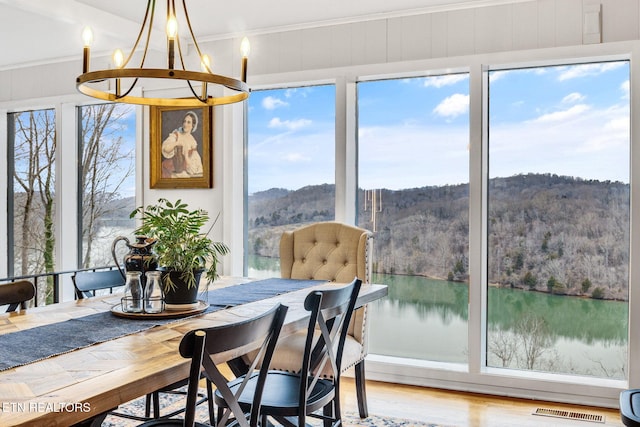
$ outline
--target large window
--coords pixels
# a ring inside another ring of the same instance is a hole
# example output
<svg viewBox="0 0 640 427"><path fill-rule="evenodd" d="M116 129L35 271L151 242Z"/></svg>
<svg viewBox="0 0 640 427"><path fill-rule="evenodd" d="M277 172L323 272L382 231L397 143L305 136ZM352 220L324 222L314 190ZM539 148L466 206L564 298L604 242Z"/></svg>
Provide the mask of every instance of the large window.
<svg viewBox="0 0 640 427"><path fill-rule="evenodd" d="M310 222L333 220L335 215L335 89L332 85L253 91L249 100L248 171L248 227L249 277L264 277L279 276L279 242L282 232Z"/></svg>
<svg viewBox="0 0 640 427"><path fill-rule="evenodd" d="M629 238L629 176L630 152L629 61L620 61L562 66L499 70L489 72L489 118L488 289L487 359L489 366L538 371L568 373L618 379L625 379L627 346Z"/></svg>
<svg viewBox="0 0 640 427"><path fill-rule="evenodd" d="M81 265L86 268L114 264L111 252L111 243L118 235L128 235L135 225L129 215L135 208L135 107L125 104L98 104L79 108L81 167L79 173L79 193L81 197L81 234L82 238Z"/></svg>
<svg viewBox="0 0 640 427"><path fill-rule="evenodd" d="M359 162L359 225L374 232L373 281L389 285L389 297L371 304L370 353L433 361L467 363L468 253L469 79L467 73L443 76L363 82L358 84Z"/></svg>
<svg viewBox="0 0 640 427"><path fill-rule="evenodd" d="M20 276L54 271L55 247L55 193L54 189L55 181L56 127L55 111L51 109L11 113L8 117L8 153L10 175L9 202L12 207L8 214L9 225L13 230L9 244L9 275ZM51 302L53 295L52 283L43 281L39 283L38 303Z"/></svg>

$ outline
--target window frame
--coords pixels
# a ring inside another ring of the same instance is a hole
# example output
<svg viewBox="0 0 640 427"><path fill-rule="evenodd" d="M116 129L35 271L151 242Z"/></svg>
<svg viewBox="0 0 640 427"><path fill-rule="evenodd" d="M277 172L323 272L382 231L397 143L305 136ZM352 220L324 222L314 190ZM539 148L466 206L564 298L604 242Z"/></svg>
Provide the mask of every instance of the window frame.
<svg viewBox="0 0 640 427"><path fill-rule="evenodd" d="M345 67L340 69L302 71L296 74L296 78L308 82L330 79L336 83L336 168L340 164L347 170L356 171L352 179L336 180L336 191L354 192L357 187L357 154L356 83L362 81L421 76L446 72L468 72L470 81L469 190L469 226L470 230L469 243L469 365L437 363L375 355L368 355L367 374L369 379L483 393L499 394L564 402L574 402L606 407L616 407L620 390L640 383L640 367L629 364L628 381L532 372L521 373L486 367L486 336L485 331L487 291L486 284L487 205L488 151L485 115L488 105L485 95L488 93L487 74L489 70L616 60L631 60L630 87L640 87L640 71L633 67L634 58L640 55L640 45L632 42L615 44L574 46L566 48L548 48L531 51L502 52L479 55L429 59L400 63ZM640 293L629 287L629 360L640 357L640 338L632 340L633 336L640 337L640 310ZM631 192L640 187L640 174L634 174L633 169L640 170L640 155L635 147L635 123L640 123L640 97L631 96ZM634 261L640 254L640 240L632 224L640 222L640 197L631 197L631 252L629 279L632 284L640 281L640 268L634 268ZM274 74L256 77L256 87L268 88L286 85L291 74ZM353 212L338 219L351 221L355 218L356 200L336 197L336 212Z"/></svg>

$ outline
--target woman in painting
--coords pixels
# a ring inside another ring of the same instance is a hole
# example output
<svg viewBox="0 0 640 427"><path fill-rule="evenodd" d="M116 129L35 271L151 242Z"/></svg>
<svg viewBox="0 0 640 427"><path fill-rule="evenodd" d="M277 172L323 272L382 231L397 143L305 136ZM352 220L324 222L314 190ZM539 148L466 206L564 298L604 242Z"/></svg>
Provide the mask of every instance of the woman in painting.
<svg viewBox="0 0 640 427"><path fill-rule="evenodd" d="M188 111L183 118L182 126L172 131L168 137L162 142L162 153L163 159L162 166L162 172L163 178L197 177L203 175L203 169L202 160L198 150L198 145L192 134L197 129L198 121L197 115L192 111Z"/></svg>

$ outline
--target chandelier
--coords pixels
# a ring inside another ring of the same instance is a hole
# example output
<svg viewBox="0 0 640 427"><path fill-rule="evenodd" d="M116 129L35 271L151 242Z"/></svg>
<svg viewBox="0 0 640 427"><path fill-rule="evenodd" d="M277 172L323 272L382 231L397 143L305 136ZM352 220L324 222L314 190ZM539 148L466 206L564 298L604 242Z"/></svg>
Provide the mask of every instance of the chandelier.
<svg viewBox="0 0 640 427"><path fill-rule="evenodd" d="M166 24L167 60L167 68L146 68L145 63L151 37L156 5L156 0L148 0L146 11L139 33L132 49L126 57L121 49L116 49L112 58L114 68L93 71L89 71L90 57L90 48L93 38L90 28L86 26L83 32L83 72L76 80L76 87L82 93L92 97L108 101L135 104L165 106L192 107L222 105L243 101L250 95L246 82L249 45L247 37L243 38L241 45L241 80L212 73L210 56L202 53L193 32L186 6L186 0L182 1L182 22L186 23L186 29L200 60L200 71L187 70L183 53L186 48L181 45L175 4L175 0L167 0ZM165 79L181 81L190 89L192 97L144 97L131 94L138 81L145 79ZM133 56L144 37L144 47L138 67L131 65ZM231 90L220 96L212 96L207 93L212 86Z"/></svg>

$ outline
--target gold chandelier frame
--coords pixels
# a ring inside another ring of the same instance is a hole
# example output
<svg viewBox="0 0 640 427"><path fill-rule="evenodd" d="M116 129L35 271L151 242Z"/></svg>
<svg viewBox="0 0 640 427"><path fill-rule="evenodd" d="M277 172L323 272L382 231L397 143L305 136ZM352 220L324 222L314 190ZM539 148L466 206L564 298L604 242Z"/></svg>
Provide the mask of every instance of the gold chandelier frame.
<svg viewBox="0 0 640 427"><path fill-rule="evenodd" d="M76 80L76 86L79 92L92 97L106 101L146 105L189 107L196 107L222 105L240 102L248 98L250 90L246 82L248 48L248 40L243 38L242 47L241 80L212 73L210 68L208 56L202 54L192 29L186 5L186 0L182 1L184 17L190 35L201 62L202 72L186 70L177 28L175 0L167 0L167 68L145 68L144 65L151 37L156 0L148 0L146 11L137 39L125 61L121 51L117 53L122 57L121 64L115 58L116 68L94 71L89 71L91 34L85 37L85 44L83 58L83 72ZM186 82L193 96L188 98L150 97L130 95L139 79L166 79ZM140 64L138 68L127 67L145 33L146 38ZM230 95L216 96L208 95L209 84L226 88L236 93ZM103 90L93 85L109 81L109 86L113 90ZM121 86L123 79L132 79L130 86L123 93ZM182 69L174 69L176 45L178 54L177 58ZM192 83L201 83L201 94L197 93ZM168 30L172 24L175 29L175 33Z"/></svg>

